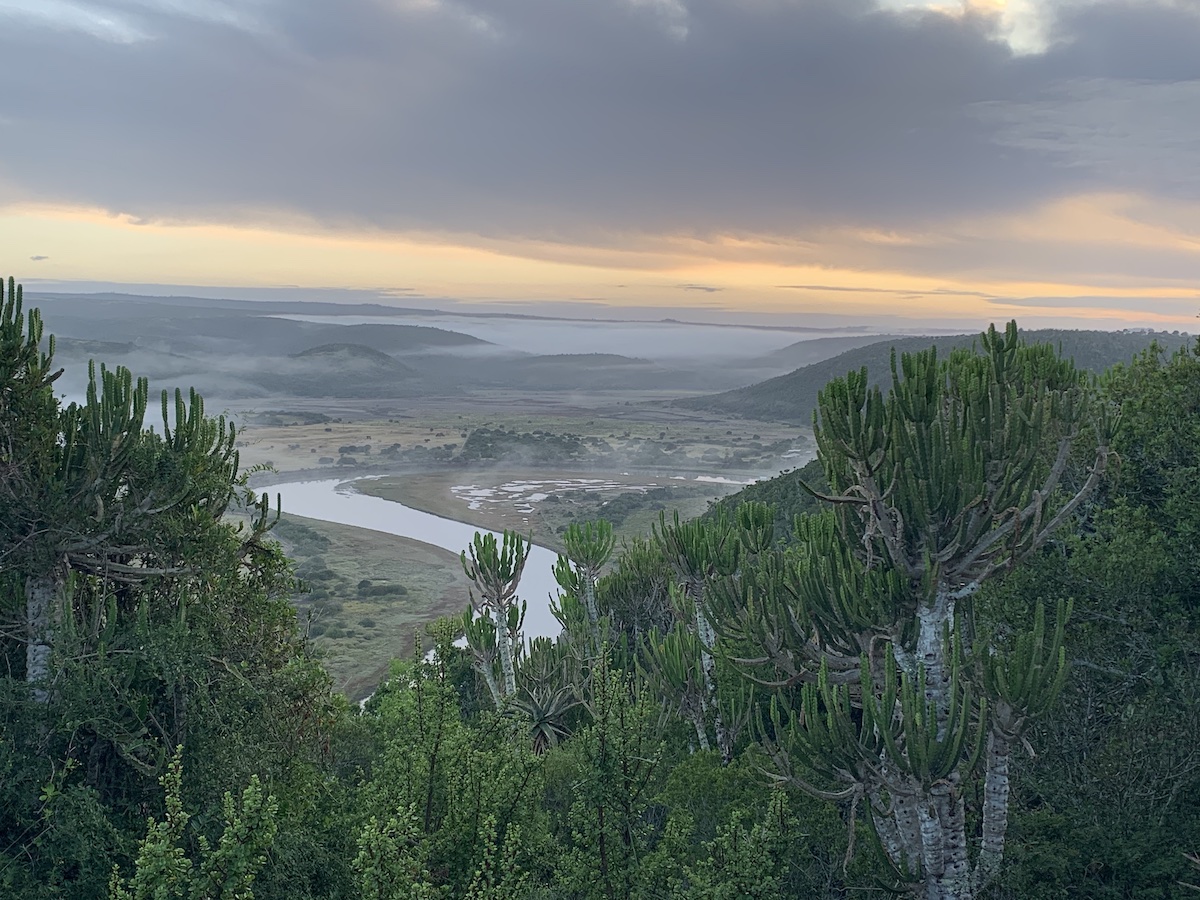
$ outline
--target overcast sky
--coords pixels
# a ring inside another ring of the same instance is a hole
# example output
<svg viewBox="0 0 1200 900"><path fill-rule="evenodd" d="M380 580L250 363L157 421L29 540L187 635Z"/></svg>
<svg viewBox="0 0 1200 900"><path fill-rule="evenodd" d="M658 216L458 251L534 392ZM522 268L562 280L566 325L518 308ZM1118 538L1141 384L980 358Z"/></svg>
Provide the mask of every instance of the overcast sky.
<svg viewBox="0 0 1200 900"><path fill-rule="evenodd" d="M0 270L26 280L272 285L390 289L473 300L547 300L918 318L1080 317L1107 328L1139 323L1188 328L1200 306L1200 0L1028 0L927 3L903 0L0 0Z"/></svg>

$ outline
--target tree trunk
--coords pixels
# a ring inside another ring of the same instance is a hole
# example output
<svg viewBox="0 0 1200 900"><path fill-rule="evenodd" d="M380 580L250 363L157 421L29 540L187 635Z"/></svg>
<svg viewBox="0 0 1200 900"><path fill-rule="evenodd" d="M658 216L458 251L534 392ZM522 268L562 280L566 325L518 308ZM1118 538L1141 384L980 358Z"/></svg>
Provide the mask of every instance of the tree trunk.
<svg viewBox="0 0 1200 900"><path fill-rule="evenodd" d="M904 855L892 858L896 866L905 866L911 871L916 872L921 865L923 844L920 829L920 819L917 808L917 799L910 791L892 791L891 801L896 831Z"/></svg>
<svg viewBox="0 0 1200 900"><path fill-rule="evenodd" d="M497 709L502 706L503 701L495 675L491 665L484 661L476 660L476 669L482 676Z"/></svg>
<svg viewBox="0 0 1200 900"><path fill-rule="evenodd" d="M693 710L690 717L696 732L699 744L699 749L703 751L711 750L704 715L701 710Z"/></svg>
<svg viewBox="0 0 1200 900"><path fill-rule="evenodd" d="M965 827L965 803L948 781L934 783L929 793L929 812L938 824L936 831L937 846L923 848L926 856L936 856L937 870L924 869L926 900L973 900L974 896L968 863Z"/></svg>
<svg viewBox="0 0 1200 900"><path fill-rule="evenodd" d="M508 621L507 610L496 609L496 628L497 646L501 660L502 673L504 681L504 697L511 697L516 693L515 674L512 650L512 643L508 628Z"/></svg>
<svg viewBox="0 0 1200 900"><path fill-rule="evenodd" d="M939 585L931 606L921 605L917 612L919 626L915 662L924 668L925 676L925 695L927 700L933 703L937 716L939 738L944 737L949 707L949 690L945 640L947 626L953 621L954 603L946 586Z"/></svg>
<svg viewBox="0 0 1200 900"><path fill-rule="evenodd" d="M715 631L708 619L703 608L703 583L692 583L687 586L693 602L696 619L696 632L701 645L701 666L707 707L712 710L713 721L717 747L721 754L723 762L728 763L732 758L732 737L721 716L717 695L717 681L716 662L711 652L716 639Z"/></svg>
<svg viewBox="0 0 1200 900"><path fill-rule="evenodd" d="M596 588L595 579L590 572L584 572L584 599L589 621L594 631L599 619L596 597Z"/></svg>
<svg viewBox="0 0 1200 900"><path fill-rule="evenodd" d="M55 618L55 609L59 592L59 582L52 576L28 577L25 587L27 611L26 616L28 631L26 659L26 682L32 686L32 695L35 702L45 704L49 699L50 661L53 639L53 626Z"/></svg>
<svg viewBox="0 0 1200 900"><path fill-rule="evenodd" d="M600 651L601 639L598 624L599 620L598 607L596 597L596 579L591 571L584 572L584 599L589 622L589 629L591 640L590 652L597 655Z"/></svg>
<svg viewBox="0 0 1200 900"><path fill-rule="evenodd" d="M1010 745L1008 738L993 729L989 735L986 757L984 796L980 852L975 869L974 881L977 890L982 890L998 872L1002 860L1006 836L1010 787L1009 776Z"/></svg>

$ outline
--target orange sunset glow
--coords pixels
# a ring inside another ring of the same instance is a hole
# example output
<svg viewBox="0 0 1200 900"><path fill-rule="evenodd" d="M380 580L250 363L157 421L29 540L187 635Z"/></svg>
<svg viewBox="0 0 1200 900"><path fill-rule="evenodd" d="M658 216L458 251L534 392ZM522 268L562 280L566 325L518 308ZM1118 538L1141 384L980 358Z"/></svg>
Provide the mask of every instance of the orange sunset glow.
<svg viewBox="0 0 1200 900"><path fill-rule="evenodd" d="M20 54L55 45L75 61L0 97L0 126L14 134L0 163L0 262L34 286L85 291L87 285L339 289L466 303L588 303L588 310L687 309L715 314L973 326L998 318L1078 326L1187 328L1200 306L1200 191L1191 157L1200 84L1184 35L1200 26L1196 6L1167 0L1054 4L1031 0L868 0L852 4L608 0L541 13L524 1L495 7L448 1L346 6L325 31L270 4L251 4L235 14L219 3L183 8L148 0L140 9L0 0L0 18L16 36L9 69L24 73ZM1128 51L1099 53L1111 36Z"/></svg>

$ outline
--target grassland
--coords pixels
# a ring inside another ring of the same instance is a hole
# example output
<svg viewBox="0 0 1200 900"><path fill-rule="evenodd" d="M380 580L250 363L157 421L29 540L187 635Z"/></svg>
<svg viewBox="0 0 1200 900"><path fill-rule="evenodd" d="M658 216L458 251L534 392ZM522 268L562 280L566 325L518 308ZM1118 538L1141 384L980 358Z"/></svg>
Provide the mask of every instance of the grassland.
<svg viewBox="0 0 1200 900"><path fill-rule="evenodd" d="M621 405L613 401L595 409L580 408L555 397L529 396L523 402L501 391L493 396L465 401L386 408L374 404L300 405L284 410L261 407L239 411L239 452L244 466L269 465L281 473L324 470L334 473L369 471L437 469L449 464L501 464L506 458L463 458L467 442L473 432L501 431L520 436L574 436L588 449L586 456L520 460L546 463L548 468L562 468L565 462L614 473L632 468L692 469L712 474L720 470L761 474L778 468L784 453L811 445L808 428L709 414L651 404Z"/></svg>
<svg viewBox="0 0 1200 900"><path fill-rule="evenodd" d="M668 477L631 474L597 476L596 471L490 468L450 472L436 472L378 478L358 483L359 491L427 512L493 530L514 529L549 549L562 550L561 534L569 524L603 518L611 522L618 537L647 536L662 511L678 510L684 518L702 514L713 500L738 489L741 485L674 480Z"/></svg>
<svg viewBox="0 0 1200 900"><path fill-rule="evenodd" d="M285 515L273 532L297 565L297 573L308 589L294 598L302 628L308 633L334 679L336 688L355 700L367 696L386 673L391 659L412 653L415 635L422 636L424 625L441 616L461 613L467 604L467 583L456 554L424 543L371 530Z"/></svg>
<svg viewBox="0 0 1200 900"><path fill-rule="evenodd" d="M380 476L358 483L362 491L438 515L489 529L515 528L550 549L561 550L561 533L570 522L607 518L621 537L649 534L661 510L694 517L744 482L803 461L812 444L807 430L605 398L599 408L580 408L557 398L497 393L486 401L414 405L403 410L363 402L305 403L240 411L238 440L243 466L271 466L274 472L256 477L260 486L302 475L346 478ZM294 599L300 618L342 691L356 699L368 694L386 671L391 658L412 653L413 634L441 615L459 613L466 607L466 582L455 554L427 544L372 531L286 515L276 532L310 589ZM730 483L696 482L696 475L728 477Z"/></svg>

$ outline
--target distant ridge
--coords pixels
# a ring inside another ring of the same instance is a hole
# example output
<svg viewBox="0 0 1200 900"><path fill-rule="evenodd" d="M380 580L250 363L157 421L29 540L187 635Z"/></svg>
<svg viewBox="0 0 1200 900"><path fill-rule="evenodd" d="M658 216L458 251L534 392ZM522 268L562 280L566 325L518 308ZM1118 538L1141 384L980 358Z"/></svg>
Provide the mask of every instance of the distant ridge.
<svg viewBox="0 0 1200 900"><path fill-rule="evenodd" d="M393 324L374 324L340 325L333 324L320 327L306 334L307 338L334 343L345 343L366 346L387 353L408 353L434 349L472 347L476 348L495 347L493 343L470 335L432 326Z"/></svg>
<svg viewBox="0 0 1200 900"><path fill-rule="evenodd" d="M902 341L912 337L908 335L876 334L864 334L851 336L825 337L799 341L772 352L762 358L763 363L777 370L785 368L794 369L824 361L847 351L886 341Z"/></svg>
<svg viewBox="0 0 1200 900"><path fill-rule="evenodd" d="M291 355L291 359L304 360L318 360L327 364L361 367L365 363L369 367L397 373L412 374L412 369L385 353L365 345L349 343L330 343L313 347Z"/></svg>
<svg viewBox="0 0 1200 900"><path fill-rule="evenodd" d="M890 378L890 356L893 346L898 353L919 351L934 345L941 355L956 347L968 347L978 339L978 333L935 337L904 337L880 341L850 350L828 359L750 386L716 394L676 400L672 405L695 410L728 413L761 420L808 424L816 407L818 393L830 380L865 366L876 384ZM1119 362L1127 362L1156 341L1170 353L1192 340L1188 335L1163 332L1121 332L1044 329L1021 332L1026 341L1054 344L1080 368L1098 373Z"/></svg>

